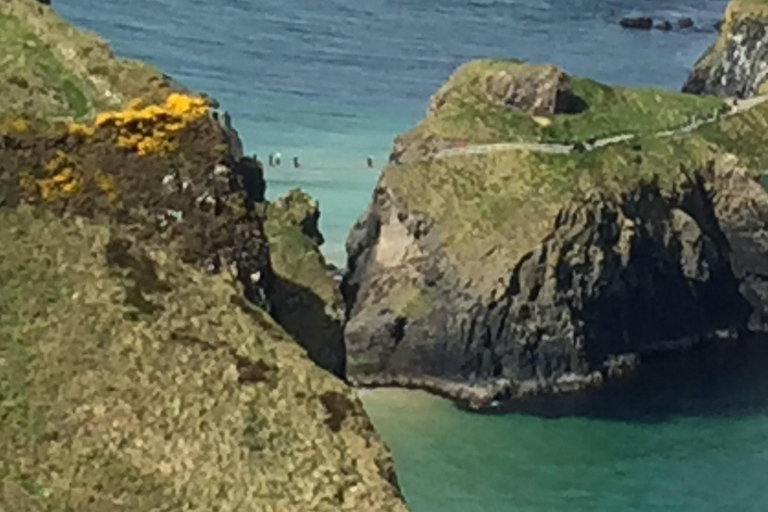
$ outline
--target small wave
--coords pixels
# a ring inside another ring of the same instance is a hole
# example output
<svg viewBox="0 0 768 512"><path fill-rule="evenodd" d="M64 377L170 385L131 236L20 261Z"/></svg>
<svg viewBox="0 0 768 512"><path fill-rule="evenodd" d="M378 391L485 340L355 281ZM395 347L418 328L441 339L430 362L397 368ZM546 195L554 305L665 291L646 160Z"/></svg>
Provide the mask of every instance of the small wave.
<svg viewBox="0 0 768 512"><path fill-rule="evenodd" d="M513 7L518 8L522 8L526 10L536 10L547 11L552 9L552 4L544 0L533 3L524 3L517 0L470 0L469 5L472 7L482 9L503 9Z"/></svg>

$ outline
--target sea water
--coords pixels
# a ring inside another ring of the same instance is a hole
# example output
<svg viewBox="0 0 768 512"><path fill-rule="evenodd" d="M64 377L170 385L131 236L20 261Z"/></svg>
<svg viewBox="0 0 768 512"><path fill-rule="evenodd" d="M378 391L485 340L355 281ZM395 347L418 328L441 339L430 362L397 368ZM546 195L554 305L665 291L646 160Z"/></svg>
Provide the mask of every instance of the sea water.
<svg viewBox="0 0 768 512"><path fill-rule="evenodd" d="M330 261L343 266L345 235L356 219L365 210L395 137L423 118L429 97L460 63L476 57L510 57L559 64L567 71L617 85L645 85L679 89L695 61L717 37L711 26L721 18L727 0L54 0L55 8L74 23L95 30L112 44L118 53L156 64L192 89L210 92L231 114L248 152L265 160L270 153L280 152L283 158L282 167L266 169L270 199L301 186L321 202L321 228L327 240L324 251ZM632 391L586 399L529 404L526 408L493 417L461 413L448 403L419 393L379 391L361 394L384 439L393 449L400 481L413 512L569 511L768 511L768 392L762 369L768 366L768 359L753 358L653 387L643 380ZM621 15L643 14L672 21L689 15L703 31L624 31L617 25ZM767 361L749 372L740 369L750 360ZM290 161L298 155L302 166L295 170ZM374 157L375 169L368 169L365 158Z"/></svg>
<svg viewBox="0 0 768 512"><path fill-rule="evenodd" d="M344 241L351 225L365 209L396 135L409 129L424 116L429 98L459 64L477 57L509 57L560 64L566 71L614 84L660 86L679 90L696 58L716 39L712 25L722 16L726 0L610 0L134 0L130 1L54 0L56 8L75 23L94 29L110 41L119 53L152 62L193 89L208 91L231 113L248 152L258 154L265 162L270 153L282 153L283 166L267 169L268 194L272 199L297 186L305 189L318 199L322 210L321 227L327 239L325 254L336 265L344 265ZM690 15L704 31L700 32L625 31L617 25L621 15L644 14L671 20ZM297 155L303 167L293 170L290 160ZM374 157L375 169L367 168L366 157Z"/></svg>

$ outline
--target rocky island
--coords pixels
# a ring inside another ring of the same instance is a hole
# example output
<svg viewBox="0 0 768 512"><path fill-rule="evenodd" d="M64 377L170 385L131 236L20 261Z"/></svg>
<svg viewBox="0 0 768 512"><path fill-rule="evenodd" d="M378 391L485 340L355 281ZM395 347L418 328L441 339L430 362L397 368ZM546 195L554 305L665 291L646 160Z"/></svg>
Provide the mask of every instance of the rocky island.
<svg viewBox="0 0 768 512"><path fill-rule="evenodd" d="M116 58L105 42L62 21L50 8L32 0L6 0L0 4L0 408L0 509L11 511L228 510L281 511L405 511L390 456L353 391L344 381L343 303L321 255L317 204L299 190L272 204L264 200L263 168L256 158L246 156L230 120L213 99L190 91L150 65Z"/></svg>
<svg viewBox="0 0 768 512"><path fill-rule="evenodd" d="M431 99L426 118L415 128L397 138L390 162L378 183L369 208L354 227L347 244L349 267L343 286L348 318L345 331L349 378L361 386L397 386L428 389L476 410L516 397L582 390L633 370L648 354L657 357L701 343L732 343L742 333L765 330L767 324L768 195L755 179L768 167L768 106L758 94L763 78L754 76L732 91L733 74L715 74L726 89L690 88L685 90L751 98L739 101L659 90L610 87L585 78L569 76L556 66L484 59L463 65ZM737 16L739 1L730 7L722 36L742 24L759 24L741 44L757 49L766 25L749 10ZM723 52L721 69L743 69L741 52ZM714 57L704 57L688 84L705 75Z"/></svg>

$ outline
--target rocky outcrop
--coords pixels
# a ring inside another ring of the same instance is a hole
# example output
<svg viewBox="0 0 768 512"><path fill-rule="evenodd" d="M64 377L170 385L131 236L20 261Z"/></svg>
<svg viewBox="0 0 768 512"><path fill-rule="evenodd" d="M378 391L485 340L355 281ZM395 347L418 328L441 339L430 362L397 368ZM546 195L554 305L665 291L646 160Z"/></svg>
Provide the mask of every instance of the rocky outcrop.
<svg viewBox="0 0 768 512"><path fill-rule="evenodd" d="M764 131L748 131L764 122L766 109L758 105L748 111L682 131L673 137L648 136L567 155L550 155L531 143L522 151L500 145L497 151L420 160L386 168L368 210L353 229L348 240L348 271L343 283L348 319L345 333L350 381L360 385L417 387L446 395L471 408L483 408L502 400L535 394L567 392L591 387L633 371L647 356L682 351L693 345L765 328L764 232L768 214L768 196L753 177L766 165ZM737 143L729 134L744 134Z"/></svg>
<svg viewBox="0 0 768 512"><path fill-rule="evenodd" d="M713 187L717 192L714 197L715 214L729 243L731 259L734 275L740 283L740 294L750 302L752 313L747 327L752 331L765 332L768 326L768 264L764 256L768 251L768 195L747 170L737 164L733 157L728 157L713 176Z"/></svg>
<svg viewBox="0 0 768 512"><path fill-rule="evenodd" d="M768 25L768 9L761 3L734 0L729 4L724 21L720 28L720 36L717 41L696 64L691 74L683 87L684 92L696 94L711 94L730 97L747 98L761 93L761 88L768 78L768 33L765 29Z"/></svg>
<svg viewBox="0 0 768 512"><path fill-rule="evenodd" d="M319 365L341 378L346 376L346 359L343 335L344 309L340 291L320 250L323 238L317 226L320 214L317 202L300 190L293 190L284 197L268 205L265 212L267 233L270 244L272 267L276 276L271 296L272 312L275 318L307 351L309 356Z"/></svg>
<svg viewBox="0 0 768 512"><path fill-rule="evenodd" d="M750 197L761 206L753 223L768 221L768 199L757 184L731 162L704 170L671 197L649 183L616 200L595 196L562 209L538 247L517 261L511 274L501 277L486 296L459 282L439 246L437 231L430 231L430 221L399 206L389 190L380 187L370 213L356 227L349 241L350 274L345 283L350 316L346 334L350 375L358 384L426 387L476 407L497 400L533 393L568 391L594 385L615 372L625 356L682 348L710 337L728 335L747 327L752 314L753 326L764 325L765 291L761 281L761 247L742 246L755 243L753 228L742 224L750 216L734 204L735 197ZM707 189L713 178L718 188L713 200Z"/></svg>
<svg viewBox="0 0 768 512"><path fill-rule="evenodd" d="M519 73L513 74L502 70L486 78L485 92L492 103L499 103L505 107L514 108L536 115L551 115L567 111L571 94L569 77L561 70L555 66L538 68L534 72L525 74ZM434 101L439 104L441 98L437 97ZM438 108L436 104L434 110Z"/></svg>

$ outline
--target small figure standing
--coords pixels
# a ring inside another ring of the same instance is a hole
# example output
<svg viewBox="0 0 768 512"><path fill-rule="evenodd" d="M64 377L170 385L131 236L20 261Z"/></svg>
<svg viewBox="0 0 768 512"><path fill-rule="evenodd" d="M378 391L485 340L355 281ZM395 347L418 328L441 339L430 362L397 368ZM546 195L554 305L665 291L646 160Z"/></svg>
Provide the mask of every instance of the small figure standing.
<svg viewBox="0 0 768 512"><path fill-rule="evenodd" d="M368 168L373 168L374 164L374 162L373 157L369 155L367 158L367 164Z"/></svg>
<svg viewBox="0 0 768 512"><path fill-rule="evenodd" d="M296 155L294 158L293 156L293 164L294 168L300 168L300 163L299 159Z"/></svg>
<svg viewBox="0 0 768 512"><path fill-rule="evenodd" d="M274 154L272 153L270 153L268 159L269 168L270 167L274 167L275 163L274 158Z"/></svg>
<svg viewBox="0 0 768 512"><path fill-rule="evenodd" d="M279 167L281 164L281 155L279 152L274 155L274 162L275 166Z"/></svg>

